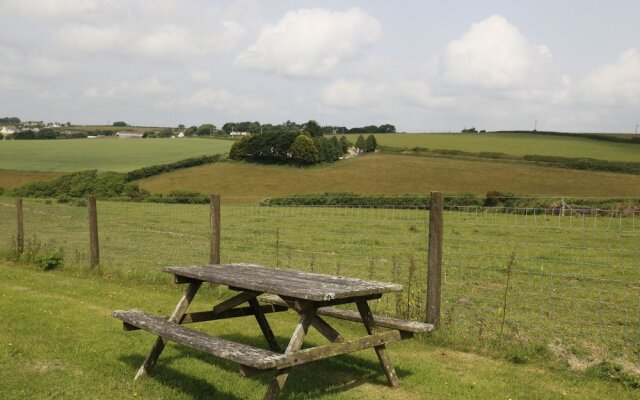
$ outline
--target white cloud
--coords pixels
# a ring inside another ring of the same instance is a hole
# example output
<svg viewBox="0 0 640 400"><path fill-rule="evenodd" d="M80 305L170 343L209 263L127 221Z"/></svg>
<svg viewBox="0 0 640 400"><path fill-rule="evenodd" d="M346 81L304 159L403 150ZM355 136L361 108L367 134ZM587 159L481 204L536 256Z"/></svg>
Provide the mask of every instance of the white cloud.
<svg viewBox="0 0 640 400"><path fill-rule="evenodd" d="M256 42L236 57L236 64L245 68L292 77L321 76L333 70L344 61L357 56L364 47L376 42L381 36L381 24L374 18L357 7L343 12L338 12L322 9L304 9L287 12L276 24L263 27Z"/></svg>
<svg viewBox="0 0 640 400"><path fill-rule="evenodd" d="M148 98L152 96L170 93L175 88L173 84L165 82L156 77L147 77L134 80L126 80L115 82L108 82L97 85L92 85L83 91L84 97L96 99L129 100L136 98Z"/></svg>
<svg viewBox="0 0 640 400"><path fill-rule="evenodd" d="M640 106L640 50L636 48L631 48L623 53L616 62L599 67L592 72L581 82L582 100L590 104L613 106L619 105L624 106Z"/></svg>
<svg viewBox="0 0 640 400"><path fill-rule="evenodd" d="M0 10L4 11L4 15L17 13L34 17L50 19L55 19L63 17L76 16L95 11L105 1L91 0L4 0L0 6Z"/></svg>
<svg viewBox="0 0 640 400"><path fill-rule="evenodd" d="M341 108L353 108L372 107L384 109L394 106L423 107L440 107L450 104L452 99L448 97L437 97L433 95L428 85L424 81L406 80L384 80L380 81L360 80L348 80L342 79L329 84L320 91L320 97L323 104L330 107Z"/></svg>
<svg viewBox="0 0 640 400"><path fill-rule="evenodd" d="M134 45L134 53L138 53L144 57L170 57L181 58L202 55L204 50L195 39L188 30L180 26L170 25L166 25L157 28L152 32L141 37Z"/></svg>
<svg viewBox="0 0 640 400"><path fill-rule="evenodd" d="M562 86L566 83L566 79L556 72L552 64L552 58L550 50L544 45L533 45L512 25L503 16L492 16L474 25L460 38L449 43L440 61L441 73L448 83L455 86L470 87L485 89L495 89L550 88Z"/></svg>
<svg viewBox="0 0 640 400"><path fill-rule="evenodd" d="M118 26L99 27L87 25L73 25L62 27L58 33L58 38L63 46L72 50L87 53L101 53L107 51L113 51L122 48L127 42L124 31Z"/></svg>
<svg viewBox="0 0 640 400"><path fill-rule="evenodd" d="M272 110L272 106L262 100L241 94L237 94L225 89L202 88L181 99L166 101L159 104L159 108L171 108L179 106L187 110L201 109L227 112L236 114L239 112L262 112Z"/></svg>
<svg viewBox="0 0 640 400"><path fill-rule="evenodd" d="M206 55L228 51L240 40L245 33L245 29L236 22L232 21L223 21L206 26L206 30L197 30L192 27L169 24L159 25L151 29L146 29L142 26L130 26L114 25L108 26L74 25L62 27L58 33L58 39L61 45L70 50L84 54L91 53L99 54L112 53L124 55L135 58L149 59L182 60L186 58Z"/></svg>

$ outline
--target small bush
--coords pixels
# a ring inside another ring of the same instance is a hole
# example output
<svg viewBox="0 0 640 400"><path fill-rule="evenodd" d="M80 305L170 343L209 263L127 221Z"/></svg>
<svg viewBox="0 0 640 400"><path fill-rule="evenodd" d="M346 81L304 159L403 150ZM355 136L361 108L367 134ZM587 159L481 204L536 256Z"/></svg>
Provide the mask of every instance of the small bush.
<svg viewBox="0 0 640 400"><path fill-rule="evenodd" d="M39 267L46 271L59 267L63 266L64 259L63 250L58 250L58 251L40 256L36 260Z"/></svg>
<svg viewBox="0 0 640 400"><path fill-rule="evenodd" d="M549 352L545 345L535 343L537 344L518 344L508 348L506 354L506 359L515 364L523 364L542 359L548 358Z"/></svg>
<svg viewBox="0 0 640 400"><path fill-rule="evenodd" d="M636 389L640 389L640 377L631 374L623 371L623 366L606 361L589 367L586 372L589 375L602 379L616 381L622 383L624 386Z"/></svg>

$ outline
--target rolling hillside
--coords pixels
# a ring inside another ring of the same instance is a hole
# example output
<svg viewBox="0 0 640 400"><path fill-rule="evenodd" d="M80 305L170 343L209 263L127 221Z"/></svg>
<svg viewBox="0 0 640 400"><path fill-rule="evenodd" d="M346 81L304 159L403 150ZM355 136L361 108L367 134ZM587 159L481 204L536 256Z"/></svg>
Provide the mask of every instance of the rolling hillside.
<svg viewBox="0 0 640 400"><path fill-rule="evenodd" d="M226 162L169 173L139 181L141 187L155 193L166 193L172 190L191 190L203 193L219 193L227 197L258 197L290 195L298 193L343 192L390 195L407 194L423 194L436 190L450 193L469 192L484 194L489 190L497 190L529 195L578 196L582 197L601 196L640 196L640 176L633 175L559 169L512 163L470 161L397 155L376 154L339 162L332 165L309 168L302 168Z"/></svg>

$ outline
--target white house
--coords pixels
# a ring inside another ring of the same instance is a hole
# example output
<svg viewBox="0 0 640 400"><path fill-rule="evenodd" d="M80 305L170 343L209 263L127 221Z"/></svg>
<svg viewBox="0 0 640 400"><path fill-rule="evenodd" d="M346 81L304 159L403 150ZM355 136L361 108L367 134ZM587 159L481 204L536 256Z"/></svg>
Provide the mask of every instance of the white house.
<svg viewBox="0 0 640 400"><path fill-rule="evenodd" d="M116 133L116 137L117 136L121 139L139 139L143 138L144 134L140 132L128 131L121 131Z"/></svg>
<svg viewBox="0 0 640 400"><path fill-rule="evenodd" d="M249 135L249 132L241 131L232 131L231 133L230 131L230 136L245 136Z"/></svg>

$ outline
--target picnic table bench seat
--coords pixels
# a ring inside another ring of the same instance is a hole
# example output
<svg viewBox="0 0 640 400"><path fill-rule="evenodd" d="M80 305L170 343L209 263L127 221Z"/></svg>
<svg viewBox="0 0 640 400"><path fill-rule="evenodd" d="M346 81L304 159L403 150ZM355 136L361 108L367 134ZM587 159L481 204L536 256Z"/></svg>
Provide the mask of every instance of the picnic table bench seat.
<svg viewBox="0 0 640 400"><path fill-rule="evenodd" d="M117 310L112 313L113 317L122 320L127 330L131 330L127 325L147 331L168 340L214 356L234 362L242 366L241 375L249 375L263 371L288 368L294 366L331 357L337 355L395 342L408 338L401 331L396 330L365 336L360 338L333 344L300 350L283 354L244 344L222 338L191 329L162 317L157 317L140 310L133 309L131 310Z"/></svg>
<svg viewBox="0 0 640 400"><path fill-rule="evenodd" d="M397 330L404 332L421 333L431 332L435 329L433 325L414 321L410 321L375 315L373 317L376 325ZM341 309L334 307L319 307L316 311L318 315L322 315L354 322L362 322L362 318L359 312ZM290 305L278 296L272 295L263 295L258 298L261 302L283 307L290 307Z"/></svg>
<svg viewBox="0 0 640 400"><path fill-rule="evenodd" d="M282 358L282 354L203 333L169 321L168 319L151 315L141 310L134 309L132 310L118 310L113 312L114 317L121 320L125 323L155 334L166 339L209 354L221 358L229 360L241 365L257 369L272 369L278 367L278 360Z"/></svg>

